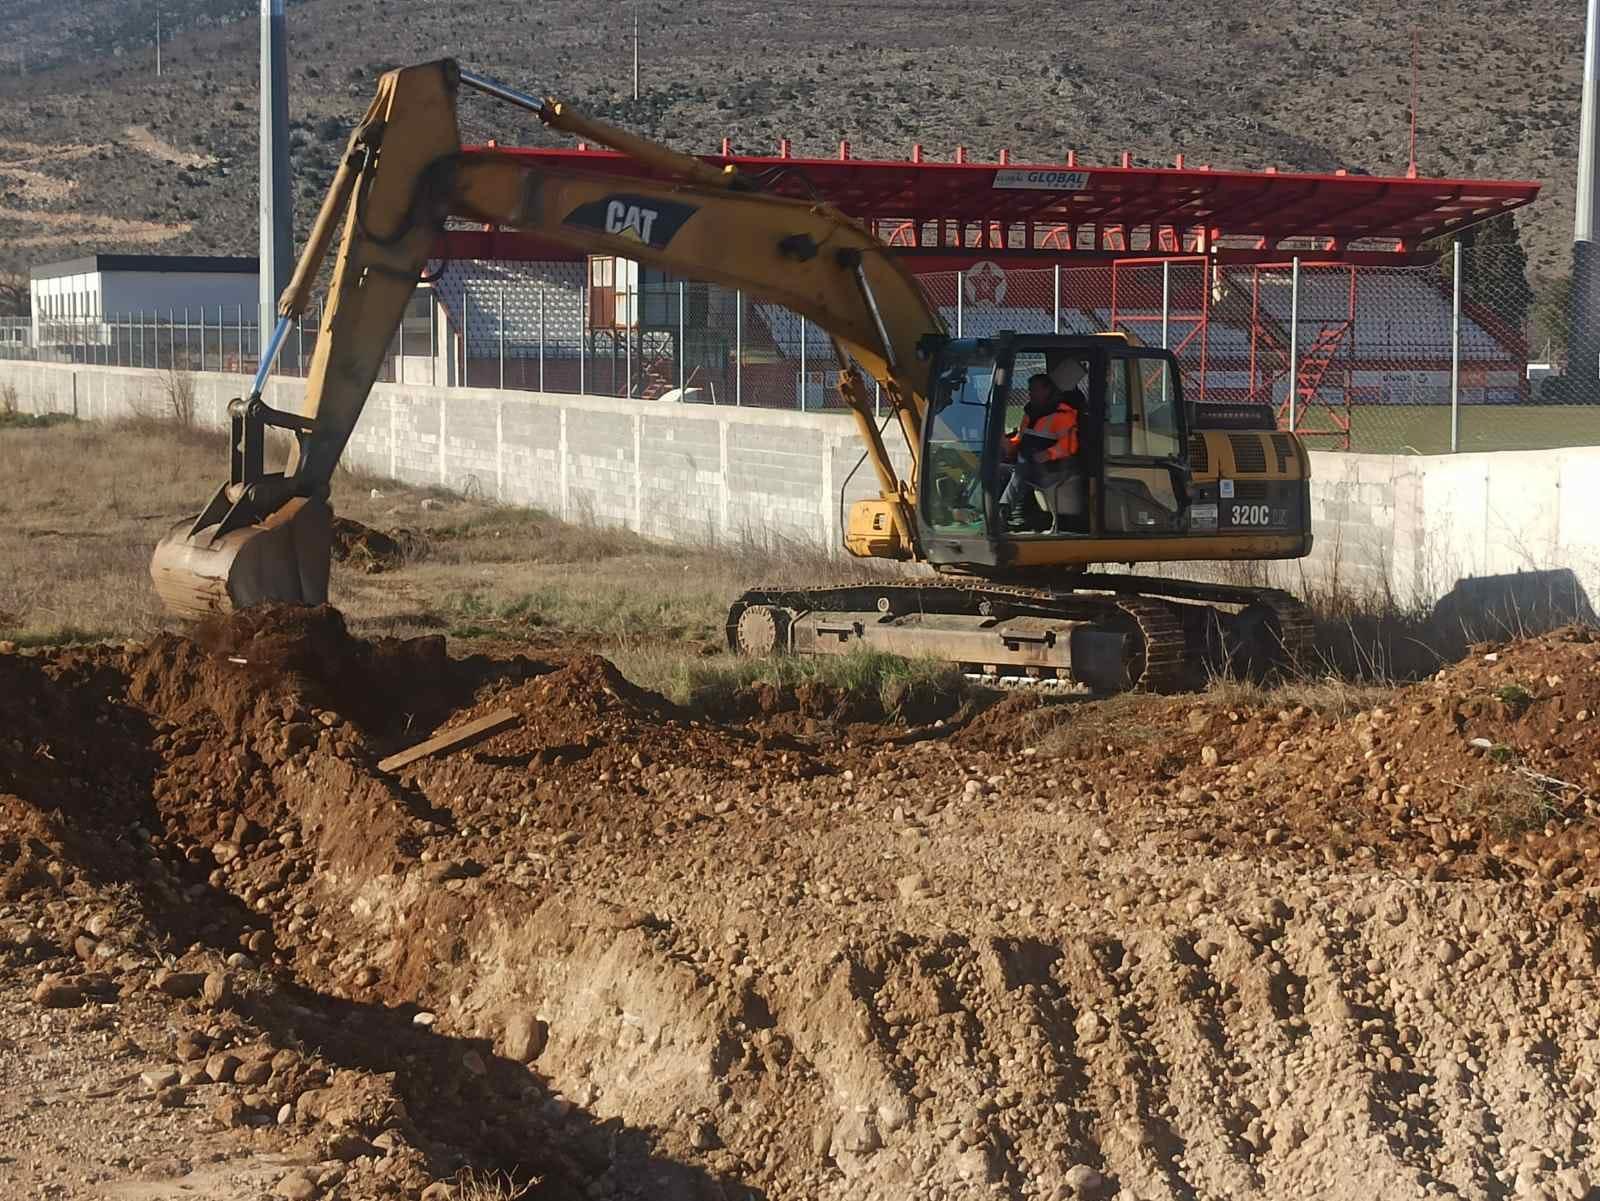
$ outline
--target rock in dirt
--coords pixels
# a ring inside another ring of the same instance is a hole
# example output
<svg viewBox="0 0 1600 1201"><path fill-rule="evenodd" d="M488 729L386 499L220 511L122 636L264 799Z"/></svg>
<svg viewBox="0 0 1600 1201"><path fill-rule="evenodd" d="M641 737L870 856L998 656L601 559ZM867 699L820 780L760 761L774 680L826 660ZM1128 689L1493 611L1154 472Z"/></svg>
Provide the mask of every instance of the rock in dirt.
<svg viewBox="0 0 1600 1201"><path fill-rule="evenodd" d="M250 1086L264 1084L272 1077L271 1059L259 1058L244 1062L237 1067L234 1074L234 1082L241 1085Z"/></svg>
<svg viewBox="0 0 1600 1201"><path fill-rule="evenodd" d="M79 986L52 976L46 976L34 990L33 999L36 1004L44 1008L78 1008L84 1003L84 992Z"/></svg>
<svg viewBox="0 0 1600 1201"><path fill-rule="evenodd" d="M280 1180L277 1186L276 1195L289 1201L313 1201L320 1195L320 1187L315 1179L304 1172L291 1172Z"/></svg>
<svg viewBox="0 0 1600 1201"><path fill-rule="evenodd" d="M214 970L205 975L201 991L201 1002L208 1008L215 1009L225 1007L232 999L231 981L225 972Z"/></svg>
<svg viewBox="0 0 1600 1201"><path fill-rule="evenodd" d="M329 1140L326 1147L328 1157L347 1164L364 1156L376 1156L380 1154L377 1148L364 1138L351 1134L338 1134Z"/></svg>
<svg viewBox="0 0 1600 1201"><path fill-rule="evenodd" d="M927 886L925 877L920 873L913 873L900 877L896 881L896 886L900 897L904 902L927 897Z"/></svg>
<svg viewBox="0 0 1600 1201"><path fill-rule="evenodd" d="M205 975L197 972L178 972L163 968L156 975L153 981L155 989L167 996L178 999L187 999L199 996L205 984Z"/></svg>
<svg viewBox="0 0 1600 1201"><path fill-rule="evenodd" d="M158 1090L156 1097L157 1104L164 1108L178 1108L183 1106L187 1099L187 1090L180 1085L175 1083L174 1085Z"/></svg>
<svg viewBox="0 0 1600 1201"><path fill-rule="evenodd" d="M205 1064L205 1074L213 1083L226 1083L232 1081L241 1061L237 1055L227 1052L220 1052L209 1057Z"/></svg>
<svg viewBox="0 0 1600 1201"><path fill-rule="evenodd" d="M176 1041L175 1048L178 1059L182 1062L189 1063L205 1059L211 1046L211 1041L205 1034L195 1031L185 1031Z"/></svg>
<svg viewBox="0 0 1600 1201"><path fill-rule="evenodd" d="M1100 1172L1086 1164L1076 1164L1068 1170L1065 1176L1065 1183L1077 1196L1088 1197L1096 1195L1102 1188L1104 1181Z"/></svg>
<svg viewBox="0 0 1600 1201"><path fill-rule="evenodd" d="M152 1069L141 1073L140 1079L144 1086L158 1092L178 1084L180 1077L179 1071L174 1068L166 1068Z"/></svg>

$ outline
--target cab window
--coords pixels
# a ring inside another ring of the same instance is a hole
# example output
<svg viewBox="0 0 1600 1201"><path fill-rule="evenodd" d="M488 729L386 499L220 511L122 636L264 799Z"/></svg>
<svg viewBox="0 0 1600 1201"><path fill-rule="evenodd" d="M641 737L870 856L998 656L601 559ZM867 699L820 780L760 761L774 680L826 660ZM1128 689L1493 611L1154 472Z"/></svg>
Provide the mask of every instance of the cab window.
<svg viewBox="0 0 1600 1201"><path fill-rule="evenodd" d="M1171 362L1159 355L1141 355L1132 351L1112 354L1107 361L1105 385L1104 468L1104 528L1108 534L1159 536L1182 530L1182 510L1173 479L1173 462L1182 456L1182 430L1179 421L1179 389L1171 374Z"/></svg>
<svg viewBox="0 0 1600 1201"><path fill-rule="evenodd" d="M943 365L935 381L932 415L927 437L928 451L924 467L927 520L935 530L951 533L975 533L984 530L984 490L982 472L990 399L993 392L996 367L993 357L975 356L969 359L955 359Z"/></svg>

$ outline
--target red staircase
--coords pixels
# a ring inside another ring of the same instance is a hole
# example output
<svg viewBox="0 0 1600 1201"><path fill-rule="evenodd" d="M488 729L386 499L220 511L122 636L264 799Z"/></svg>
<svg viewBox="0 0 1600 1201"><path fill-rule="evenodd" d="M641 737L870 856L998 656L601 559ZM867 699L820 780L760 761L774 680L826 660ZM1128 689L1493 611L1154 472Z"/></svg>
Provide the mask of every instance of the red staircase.
<svg viewBox="0 0 1600 1201"><path fill-rule="evenodd" d="M1332 440L1335 449L1349 450L1351 437L1350 372L1347 358L1341 362L1339 352L1352 328L1351 320L1322 323L1310 344L1301 352L1294 388L1296 410L1293 431L1303 438L1326 438ZM1342 373L1343 381L1336 389L1343 400L1336 402L1324 399L1323 386ZM1281 428L1290 429L1290 403L1286 399L1278 408L1278 422Z"/></svg>

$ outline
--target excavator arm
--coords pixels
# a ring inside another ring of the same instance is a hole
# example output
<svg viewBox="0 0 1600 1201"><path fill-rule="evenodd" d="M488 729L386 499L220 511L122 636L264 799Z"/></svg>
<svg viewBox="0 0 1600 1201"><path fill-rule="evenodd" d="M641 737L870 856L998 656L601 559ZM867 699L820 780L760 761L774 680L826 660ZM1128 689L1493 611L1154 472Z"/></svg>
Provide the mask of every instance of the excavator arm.
<svg viewBox="0 0 1600 1201"><path fill-rule="evenodd" d="M280 323L249 397L233 405L233 472L199 518L175 529L156 551L151 573L168 608L184 616L223 611L265 601L319 603L326 599L331 518L327 498L332 475L365 404L412 293L450 217L531 233L577 250L633 259L667 271L739 289L803 315L829 333L846 365L839 382L878 475L887 531L847 543L854 552L909 559L915 554L913 511L926 403L928 337L943 332L914 279L867 229L827 204L764 194L743 177L589 119L554 101L538 101L443 61L386 73L362 123L356 128L290 284L280 300ZM460 147L455 96L463 83L536 111L547 125L628 154L650 173L637 178L550 167L521 154ZM312 287L342 221L342 234L300 415L278 414L260 400L272 350L306 309ZM901 481L882 442L871 399L851 357L878 381L912 451L912 478ZM263 428L270 425L292 430L297 451L282 474L262 470Z"/></svg>

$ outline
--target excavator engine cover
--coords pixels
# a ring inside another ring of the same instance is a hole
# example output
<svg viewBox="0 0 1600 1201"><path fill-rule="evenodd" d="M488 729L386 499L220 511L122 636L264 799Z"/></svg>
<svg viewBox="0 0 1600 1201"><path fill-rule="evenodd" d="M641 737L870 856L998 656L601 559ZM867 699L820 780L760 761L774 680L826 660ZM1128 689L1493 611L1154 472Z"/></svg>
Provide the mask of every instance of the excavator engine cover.
<svg viewBox="0 0 1600 1201"><path fill-rule="evenodd" d="M197 619L265 603L318 605L327 602L332 543L332 514L326 500L295 496L258 523L239 528L213 540L215 525L188 536L193 522L180 523L160 543L151 562L151 574L157 592L167 610L177 616Z"/></svg>

